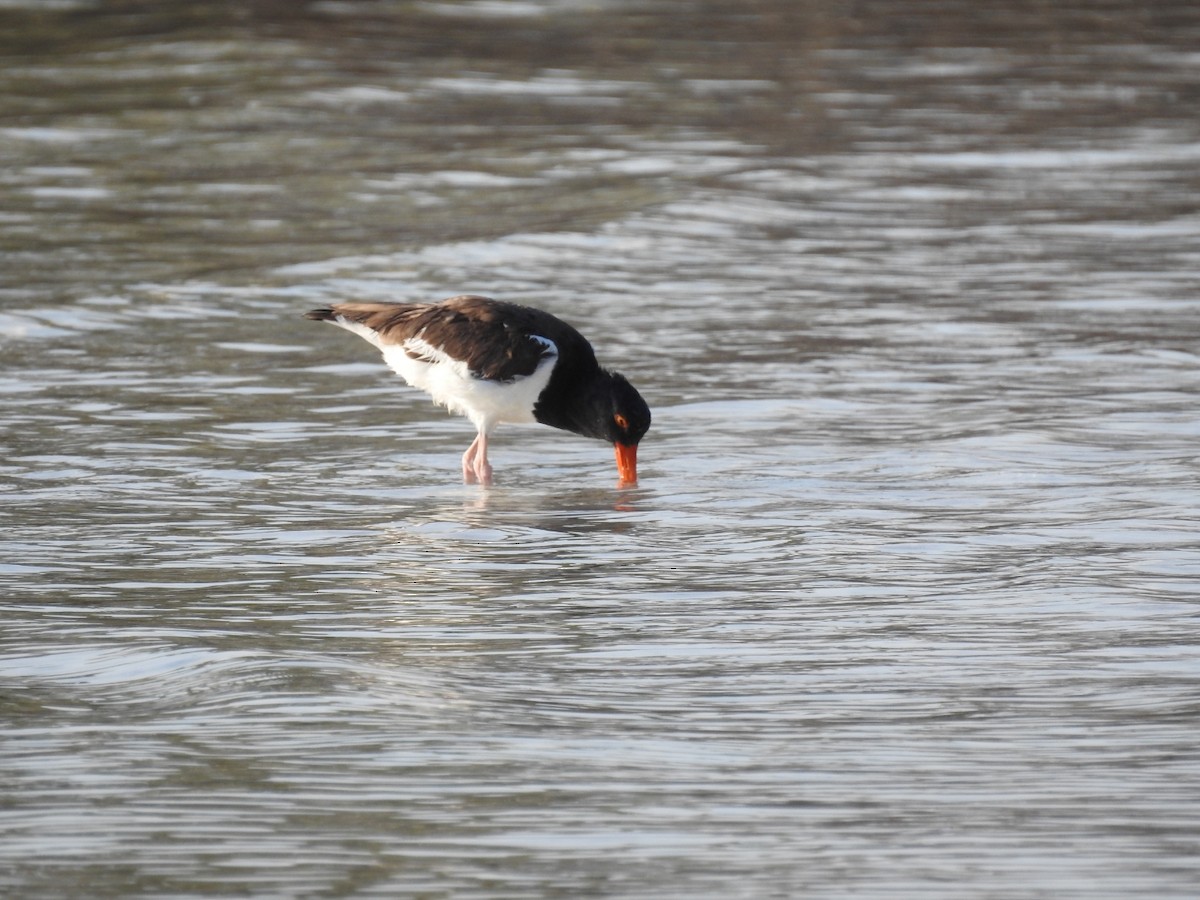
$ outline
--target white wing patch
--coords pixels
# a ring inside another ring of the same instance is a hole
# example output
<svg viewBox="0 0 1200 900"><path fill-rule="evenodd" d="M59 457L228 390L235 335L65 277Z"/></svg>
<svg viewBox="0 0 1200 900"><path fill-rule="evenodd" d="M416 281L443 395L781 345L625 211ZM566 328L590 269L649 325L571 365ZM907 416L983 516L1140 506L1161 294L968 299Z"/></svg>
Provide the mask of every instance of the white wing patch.
<svg viewBox="0 0 1200 900"><path fill-rule="evenodd" d="M405 355L416 362L445 367L452 369L457 376L463 378L471 377L469 368L465 362L455 359L447 354L440 348L426 341L419 335L406 340L399 346Z"/></svg>
<svg viewBox="0 0 1200 900"><path fill-rule="evenodd" d="M558 352L556 344L549 339L543 336L534 334L530 334L529 339L542 345L544 349L543 354L543 358L549 357L553 357L557 358Z"/></svg>

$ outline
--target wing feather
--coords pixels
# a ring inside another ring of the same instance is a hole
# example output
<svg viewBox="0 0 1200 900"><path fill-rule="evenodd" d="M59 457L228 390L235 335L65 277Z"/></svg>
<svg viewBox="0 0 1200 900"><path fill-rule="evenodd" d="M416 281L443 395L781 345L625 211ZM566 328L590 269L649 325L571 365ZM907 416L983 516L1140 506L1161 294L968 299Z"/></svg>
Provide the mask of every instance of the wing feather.
<svg viewBox="0 0 1200 900"><path fill-rule="evenodd" d="M360 334L381 348L396 345L412 358L430 360L438 354L463 363L475 378L505 383L532 374L546 358L559 355L555 335L544 332L571 328L550 315L529 308L472 295L463 295L433 304L369 303L343 303L309 313L310 318L327 320Z"/></svg>

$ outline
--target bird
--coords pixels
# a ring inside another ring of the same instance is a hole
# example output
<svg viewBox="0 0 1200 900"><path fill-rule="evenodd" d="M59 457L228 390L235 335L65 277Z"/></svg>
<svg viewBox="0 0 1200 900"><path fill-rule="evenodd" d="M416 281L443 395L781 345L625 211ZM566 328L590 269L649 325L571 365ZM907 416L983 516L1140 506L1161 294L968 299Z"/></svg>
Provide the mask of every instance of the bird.
<svg viewBox="0 0 1200 900"><path fill-rule="evenodd" d="M468 418L476 427L476 437L461 458L464 483L486 486L494 484L493 469L488 459L489 438L499 423L536 422L613 444L619 477L618 488L637 484L637 449L652 420L645 400L623 375L601 367L590 343L572 326L544 310L465 293L434 303L365 302L337 303L305 313L307 319L332 323L362 337L380 350L386 364L412 386L426 391L434 402Z"/></svg>

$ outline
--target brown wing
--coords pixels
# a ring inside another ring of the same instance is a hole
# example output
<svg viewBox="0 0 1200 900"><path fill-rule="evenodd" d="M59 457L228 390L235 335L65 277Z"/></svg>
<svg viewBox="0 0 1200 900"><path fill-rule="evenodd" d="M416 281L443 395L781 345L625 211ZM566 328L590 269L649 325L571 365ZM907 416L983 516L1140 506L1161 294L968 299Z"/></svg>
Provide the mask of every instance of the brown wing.
<svg viewBox="0 0 1200 900"><path fill-rule="evenodd" d="M543 358L556 353L545 341L557 344L556 333L559 329L574 330L553 317L532 309L473 295L462 295L434 304L350 303L333 305L322 318L334 319L340 317L363 325L378 333L383 344L403 345L411 339L418 338L442 353L465 363L475 378L504 382L533 373ZM419 350L405 348L412 358L422 358Z"/></svg>
<svg viewBox="0 0 1200 900"><path fill-rule="evenodd" d="M313 310L305 314L306 318L321 321L328 321L336 323L340 318L363 325L378 333L382 337L388 337L387 342L401 343L405 337L398 337L393 341L390 336L395 335L399 336L411 321L430 308L430 304L408 304L377 302L350 302Z"/></svg>

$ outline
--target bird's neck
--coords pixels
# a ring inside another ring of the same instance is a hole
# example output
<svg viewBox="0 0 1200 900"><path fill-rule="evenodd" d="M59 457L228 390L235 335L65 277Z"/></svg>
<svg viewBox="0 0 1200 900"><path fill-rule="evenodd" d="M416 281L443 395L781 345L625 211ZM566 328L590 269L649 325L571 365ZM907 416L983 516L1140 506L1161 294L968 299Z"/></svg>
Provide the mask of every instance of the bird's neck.
<svg viewBox="0 0 1200 900"><path fill-rule="evenodd" d="M540 423L592 438L607 439L604 428L611 401L610 383L611 376L597 366L581 370L562 369L560 363L534 407L534 416Z"/></svg>

